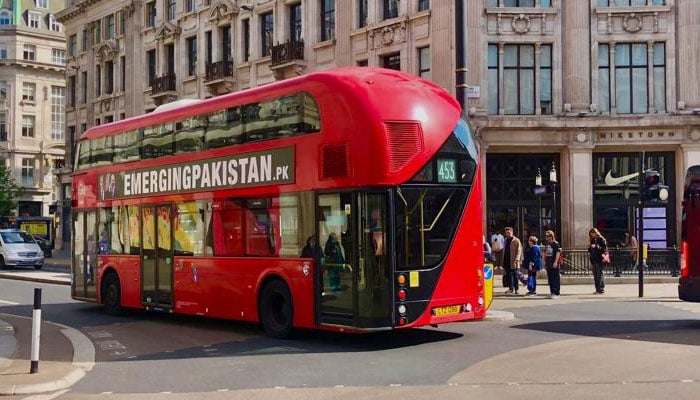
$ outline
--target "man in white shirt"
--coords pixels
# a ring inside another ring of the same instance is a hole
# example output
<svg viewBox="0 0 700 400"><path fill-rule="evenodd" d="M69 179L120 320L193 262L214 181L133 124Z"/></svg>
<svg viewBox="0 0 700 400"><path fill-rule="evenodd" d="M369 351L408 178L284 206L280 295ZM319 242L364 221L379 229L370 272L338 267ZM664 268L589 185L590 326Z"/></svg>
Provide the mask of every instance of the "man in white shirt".
<svg viewBox="0 0 700 400"><path fill-rule="evenodd" d="M503 235L497 230L493 230L493 233L490 238L491 249L493 253L494 257L494 265L495 269L501 269L503 265L503 252L505 240Z"/></svg>

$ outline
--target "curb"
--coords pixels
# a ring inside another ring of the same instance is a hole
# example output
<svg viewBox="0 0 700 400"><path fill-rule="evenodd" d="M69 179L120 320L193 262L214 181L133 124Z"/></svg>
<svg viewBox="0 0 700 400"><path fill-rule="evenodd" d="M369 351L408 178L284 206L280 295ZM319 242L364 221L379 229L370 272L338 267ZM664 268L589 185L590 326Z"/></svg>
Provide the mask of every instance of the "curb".
<svg viewBox="0 0 700 400"><path fill-rule="evenodd" d="M29 275L19 275L8 273L0 273L0 278L14 280L27 281L50 284L67 285L71 285L70 279L62 278L47 278L37 277Z"/></svg>
<svg viewBox="0 0 700 400"><path fill-rule="evenodd" d="M44 321L44 323L51 324L61 328L61 333L68 338L72 345L73 349L73 359L71 365L73 369L61 378L52 381L34 384L12 385L0 385L0 396L25 395L59 391L68 388L73 385L81 379L94 367L95 349L89 338L76 329L55 322ZM30 317L12 315L12 317L30 319ZM0 318L4 315L5 314L0 314ZM5 321L0 321L8 325Z"/></svg>

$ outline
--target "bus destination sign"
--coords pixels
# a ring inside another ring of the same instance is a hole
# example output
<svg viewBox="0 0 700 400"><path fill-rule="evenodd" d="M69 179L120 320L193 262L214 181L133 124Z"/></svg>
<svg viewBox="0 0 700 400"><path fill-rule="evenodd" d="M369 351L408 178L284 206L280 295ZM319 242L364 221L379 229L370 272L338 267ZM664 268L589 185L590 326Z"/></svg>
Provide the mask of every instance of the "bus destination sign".
<svg viewBox="0 0 700 400"><path fill-rule="evenodd" d="M98 180L98 200L177 193L258 186L270 184L285 184L294 182L294 147L281 148L247 153L185 163L181 163L99 175Z"/></svg>

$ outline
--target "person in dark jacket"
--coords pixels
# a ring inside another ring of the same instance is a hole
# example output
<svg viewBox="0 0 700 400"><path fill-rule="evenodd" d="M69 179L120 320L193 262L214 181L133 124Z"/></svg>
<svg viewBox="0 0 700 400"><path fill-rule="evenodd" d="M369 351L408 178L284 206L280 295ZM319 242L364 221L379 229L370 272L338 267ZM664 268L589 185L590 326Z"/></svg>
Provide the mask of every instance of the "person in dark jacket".
<svg viewBox="0 0 700 400"><path fill-rule="evenodd" d="M553 299L559 298L560 294L560 272L562 261L562 249L559 243L556 241L554 231L548 229L545 233L546 242L545 247L545 266L547 273L548 282L550 290L550 298Z"/></svg>
<svg viewBox="0 0 700 400"><path fill-rule="evenodd" d="M332 292L336 292L341 290L341 272L344 266L344 258L342 248L338 240L337 234L335 232L331 232L326 242L324 250L325 258L326 256L325 262L328 269L329 283Z"/></svg>
<svg viewBox="0 0 700 400"><path fill-rule="evenodd" d="M597 228L593 228L589 231L590 245L588 250L590 261L592 266L594 278L595 294L603 294L605 285L604 283L603 270L604 269L603 256L607 251L607 242L606 240Z"/></svg>

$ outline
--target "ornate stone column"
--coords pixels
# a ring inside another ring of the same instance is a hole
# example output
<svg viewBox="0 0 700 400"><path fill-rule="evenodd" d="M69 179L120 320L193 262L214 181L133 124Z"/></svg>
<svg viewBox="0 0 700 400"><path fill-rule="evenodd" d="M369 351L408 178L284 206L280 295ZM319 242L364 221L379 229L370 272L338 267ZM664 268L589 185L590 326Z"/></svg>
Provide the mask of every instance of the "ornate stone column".
<svg viewBox="0 0 700 400"><path fill-rule="evenodd" d="M678 23L677 28L678 35L677 36L677 61L679 66L695 66L678 68L679 79L677 80L681 83L678 87L679 93L679 100L685 102L686 108L700 108L700 85L694 84L700 81L700 69L697 68L698 60L700 60L700 42L698 39L700 36L700 11L697 0L677 0L677 18Z"/></svg>

